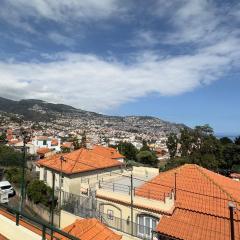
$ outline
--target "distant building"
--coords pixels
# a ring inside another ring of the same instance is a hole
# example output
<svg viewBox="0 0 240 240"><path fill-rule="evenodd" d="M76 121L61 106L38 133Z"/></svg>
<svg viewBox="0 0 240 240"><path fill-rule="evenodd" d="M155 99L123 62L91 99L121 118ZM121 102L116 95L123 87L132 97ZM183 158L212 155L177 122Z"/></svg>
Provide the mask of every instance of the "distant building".
<svg viewBox="0 0 240 240"><path fill-rule="evenodd" d="M48 148L54 150L56 152L60 152L61 150L61 142L60 138L56 138L45 136L35 136L32 140L32 144L37 148L35 149L42 148Z"/></svg>

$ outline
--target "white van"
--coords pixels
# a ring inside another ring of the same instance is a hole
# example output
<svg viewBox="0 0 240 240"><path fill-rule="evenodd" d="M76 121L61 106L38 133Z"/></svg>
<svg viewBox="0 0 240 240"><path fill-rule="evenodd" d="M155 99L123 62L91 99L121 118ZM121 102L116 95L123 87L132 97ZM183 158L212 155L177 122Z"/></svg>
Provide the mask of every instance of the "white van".
<svg viewBox="0 0 240 240"><path fill-rule="evenodd" d="M11 185L8 181L1 181L0 184L0 191L4 193L8 194L8 197L11 197L15 195L15 191Z"/></svg>

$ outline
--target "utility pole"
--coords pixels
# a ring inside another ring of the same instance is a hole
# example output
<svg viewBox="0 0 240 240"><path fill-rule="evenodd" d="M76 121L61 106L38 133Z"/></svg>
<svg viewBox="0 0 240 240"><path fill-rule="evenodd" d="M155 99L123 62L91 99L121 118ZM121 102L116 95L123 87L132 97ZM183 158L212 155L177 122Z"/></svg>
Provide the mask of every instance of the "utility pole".
<svg viewBox="0 0 240 240"><path fill-rule="evenodd" d="M60 157L61 165L60 173L59 186L60 190L59 199L59 227L60 229L61 219L61 212L62 196L62 181L63 175L62 166L63 162L66 162L65 158L62 156Z"/></svg>
<svg viewBox="0 0 240 240"><path fill-rule="evenodd" d="M54 222L54 215L55 199L55 172L52 171L52 190L51 205L51 225L53 228ZM53 240L53 230L51 230L51 240Z"/></svg>
<svg viewBox="0 0 240 240"><path fill-rule="evenodd" d="M131 235L133 235L133 179L132 170L131 173Z"/></svg>
<svg viewBox="0 0 240 240"><path fill-rule="evenodd" d="M23 207L25 196L25 176L26 160L26 144L28 139L26 130L22 131L23 139L23 151L22 166L21 183L21 198L19 208L19 212L21 213L23 209Z"/></svg>
<svg viewBox="0 0 240 240"><path fill-rule="evenodd" d="M233 202L229 202L228 207L229 207L230 221L230 226L231 240L235 240L235 236L234 225L234 210L235 206Z"/></svg>

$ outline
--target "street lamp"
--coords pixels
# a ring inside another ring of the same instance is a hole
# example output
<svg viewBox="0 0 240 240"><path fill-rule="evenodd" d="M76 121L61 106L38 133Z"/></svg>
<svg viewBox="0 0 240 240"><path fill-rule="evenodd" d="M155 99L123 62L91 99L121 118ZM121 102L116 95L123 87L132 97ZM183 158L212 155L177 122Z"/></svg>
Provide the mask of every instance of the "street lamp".
<svg viewBox="0 0 240 240"><path fill-rule="evenodd" d="M21 199L19 207L19 211L20 213L22 212L25 196L25 176L26 160L26 145L27 143L30 139L30 137L27 131L26 130L22 130L23 144L23 153L22 166L21 183Z"/></svg>

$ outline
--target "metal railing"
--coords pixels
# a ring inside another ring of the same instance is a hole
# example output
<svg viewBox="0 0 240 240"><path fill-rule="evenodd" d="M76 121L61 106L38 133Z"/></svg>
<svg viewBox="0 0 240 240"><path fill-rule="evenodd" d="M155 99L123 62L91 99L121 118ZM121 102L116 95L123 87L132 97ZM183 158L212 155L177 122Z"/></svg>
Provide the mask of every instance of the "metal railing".
<svg viewBox="0 0 240 240"><path fill-rule="evenodd" d="M62 209L75 215L79 216L83 218L96 218L109 227L116 230L127 234L132 235L141 239L152 239L153 229L149 227L139 224L135 222L131 222L130 217L127 219L120 218L112 215L107 214L107 213L102 211L101 206L107 203L102 201L97 200L90 196L81 196L65 192L63 192L63 202Z"/></svg>
<svg viewBox="0 0 240 240"><path fill-rule="evenodd" d="M15 217L15 221L17 226L19 226L20 223L20 219L22 222L22 220L28 223L34 227L42 232L42 240L46 240L47 239L47 235L50 235L51 233L55 234L53 238L55 240L61 239L61 237L60 238L55 235L57 235L64 237L71 240L80 240L80 239L65 232L55 227L40 220L33 217L31 217L25 213L21 212L18 210L12 207L7 206L9 205L1 204L0 202L0 209L7 211L10 215Z"/></svg>

